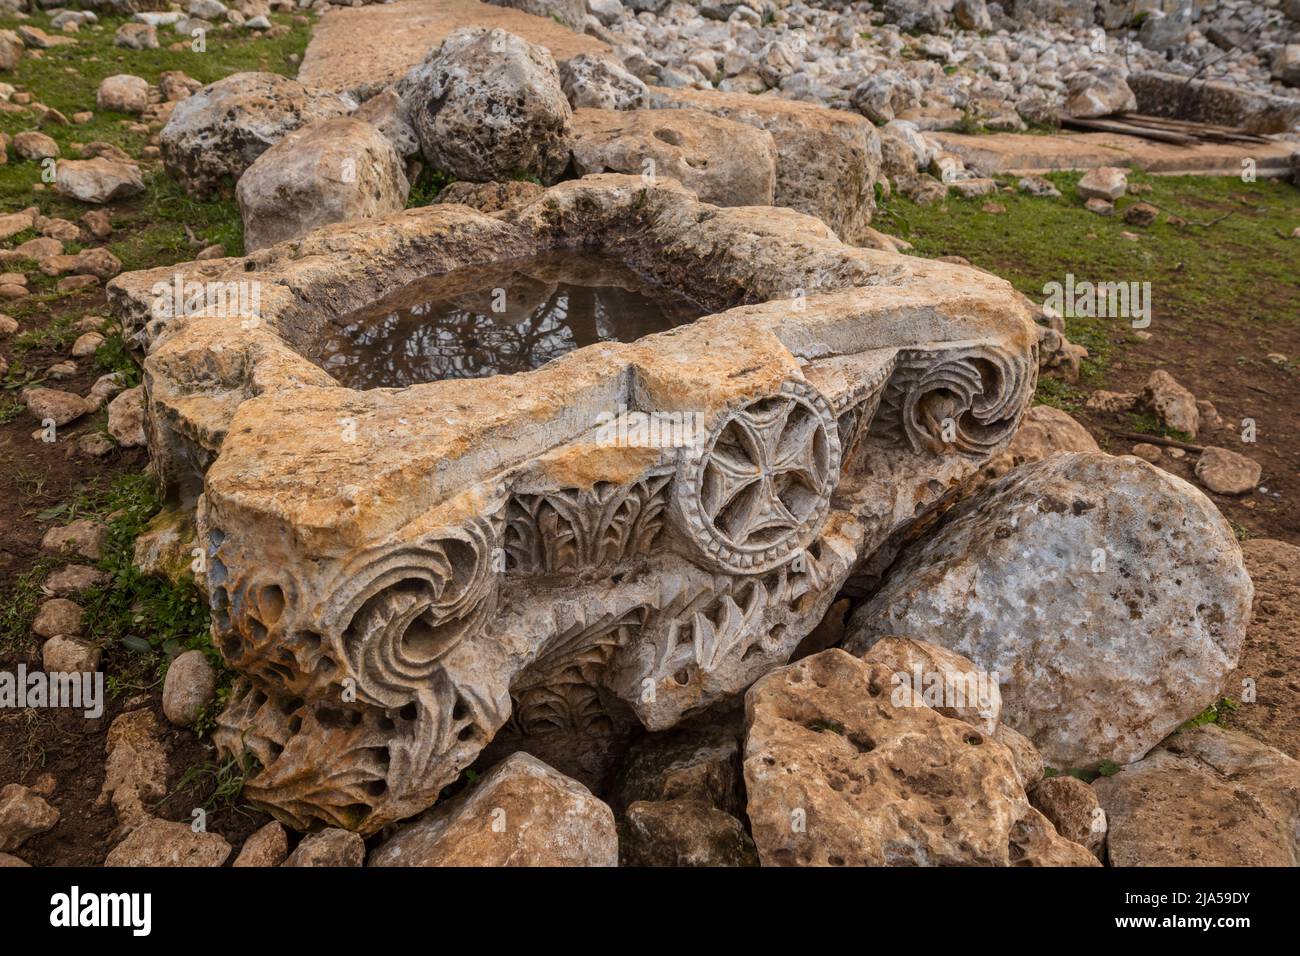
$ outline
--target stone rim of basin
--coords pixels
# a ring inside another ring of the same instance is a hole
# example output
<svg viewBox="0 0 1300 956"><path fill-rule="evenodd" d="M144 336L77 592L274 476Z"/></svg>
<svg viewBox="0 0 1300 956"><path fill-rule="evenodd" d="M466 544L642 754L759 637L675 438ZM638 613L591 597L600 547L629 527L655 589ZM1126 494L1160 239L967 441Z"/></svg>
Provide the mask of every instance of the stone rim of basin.
<svg viewBox="0 0 1300 956"><path fill-rule="evenodd" d="M558 184L527 205L488 217L456 204L409 210L381 220L334 225L242 258L212 260L118 276L108 293L128 332L145 348L151 452L170 494L196 500L218 647L240 676L214 738L225 753L250 749L261 765L245 793L295 827L320 822L368 833L424 809L500 732L593 734L621 721L659 730L737 693L790 656L857 565L1008 443L1033 393L1038 361L1034 309L1003 280L971 268L844 245L819 220L779 207L714 208L671 181L609 174ZM652 279L717 310L692 323L630 343L591 344L530 372L361 392L345 388L293 349L327 321L435 269L588 244L611 251ZM258 315L159 314L154 305L188 283L257 282ZM690 425L665 444L599 431L630 411Z"/></svg>

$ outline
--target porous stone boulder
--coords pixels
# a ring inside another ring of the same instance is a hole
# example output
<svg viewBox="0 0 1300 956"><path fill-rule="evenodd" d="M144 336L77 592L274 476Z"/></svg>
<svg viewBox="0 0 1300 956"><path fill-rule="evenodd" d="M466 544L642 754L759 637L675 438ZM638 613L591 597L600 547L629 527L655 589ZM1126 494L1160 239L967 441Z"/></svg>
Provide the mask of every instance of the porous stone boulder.
<svg viewBox="0 0 1300 956"><path fill-rule="evenodd" d="M852 617L845 649L862 654L885 635L909 635L948 647L1001 678L1002 720L1031 739L1051 766L1090 768L1105 760L1127 763L1140 758L1175 728L1217 699L1224 676L1235 666L1250 613L1252 589L1234 533L1212 503L1192 485L1136 458L1073 452L1022 466L950 510L938 529L897 561L885 586Z"/></svg>
<svg viewBox="0 0 1300 956"><path fill-rule="evenodd" d="M1195 466L1196 477L1204 486L1215 493L1227 495L1241 495L1252 491L1259 483L1263 468L1258 462L1242 454L1216 446L1207 446L1201 454Z"/></svg>
<svg viewBox="0 0 1300 956"><path fill-rule="evenodd" d="M1179 731L1141 761L1094 783L1094 789L1108 818L1108 850L1111 866L1265 866L1294 867L1300 864L1300 762L1243 734L1210 724Z"/></svg>
<svg viewBox="0 0 1300 956"><path fill-rule="evenodd" d="M104 78L98 87L96 97L96 108L101 111L112 111L139 115L149 106L149 83L141 77L130 74L118 74Z"/></svg>
<svg viewBox="0 0 1300 956"><path fill-rule="evenodd" d="M747 691L744 770L752 834L763 865L897 866L922 865L1097 865L1090 853L1060 836L1027 799L1009 753L1000 743L964 722L946 717L928 707L906 686L891 689L892 670L887 664L863 662L840 650L831 649L771 672Z"/></svg>
<svg viewBox="0 0 1300 956"><path fill-rule="evenodd" d="M646 84L638 77L628 71L611 53L597 52L575 56L559 65L564 93L573 109L590 108L606 110L631 110L645 106L649 93Z"/></svg>
<svg viewBox="0 0 1300 956"><path fill-rule="evenodd" d="M856 243L864 239L874 211L874 189L881 165L880 143L873 124L863 116L845 111L828 109L818 104L713 90L671 89L652 87L651 106L655 108L696 109L770 132L778 148L774 202L821 219L846 243Z"/></svg>
<svg viewBox="0 0 1300 956"><path fill-rule="evenodd" d="M150 818L131 831L127 837L110 851L104 862L105 867L220 867L232 851L229 843L217 833L195 831L187 824Z"/></svg>
<svg viewBox="0 0 1300 956"><path fill-rule="evenodd" d="M358 834L338 828L327 828L305 837L283 863L284 867L361 867L365 859L365 843Z"/></svg>
<svg viewBox="0 0 1300 956"><path fill-rule="evenodd" d="M684 866L688 867L737 866L757 866L758 858L753 842L738 819L703 802L690 800L671 800L662 802L640 801L629 806L620 833L620 864L626 866Z"/></svg>
<svg viewBox="0 0 1300 956"><path fill-rule="evenodd" d="M347 114L356 104L349 99L327 91L311 89L291 79L273 73L251 72L234 74L209 85L178 103L160 134L159 143L165 167L193 197L210 198L226 179L238 179L257 157L289 133L315 122Z"/></svg>
<svg viewBox="0 0 1300 956"><path fill-rule="evenodd" d="M86 203L104 204L136 195L144 191L144 183L137 165L103 157L98 157L86 160L62 160L57 163L55 187L59 193Z"/></svg>
<svg viewBox="0 0 1300 956"><path fill-rule="evenodd" d="M1066 452L1099 452L1100 448L1097 442L1081 424L1066 412L1048 405L1038 405L1030 408L1024 417L1010 445L1003 452L991 459L982 472L987 477L999 477L1011 469L1026 463L1040 460L1054 454Z"/></svg>
<svg viewBox="0 0 1300 956"><path fill-rule="evenodd" d="M890 690L906 685L918 697L938 713L965 722L992 734L996 732L1001 712L1001 696L997 682L967 659L944 647L911 638L886 636L874 644L862 658L868 663L884 665L890 669Z"/></svg>
<svg viewBox="0 0 1300 956"><path fill-rule="evenodd" d="M452 183L439 192L433 204L463 204L483 213L492 213L526 206L544 192L543 187L533 182L511 180L507 182L495 182L481 183L459 182Z"/></svg>
<svg viewBox="0 0 1300 956"><path fill-rule="evenodd" d="M374 125L349 117L337 117L287 135L255 160L240 179L235 192L245 229L245 247L251 251L301 236L322 225L357 219L376 218L403 209L410 189L399 155L391 143Z"/></svg>
<svg viewBox="0 0 1300 956"><path fill-rule="evenodd" d="M396 86L406 113L419 138L425 158L437 168L460 179L479 181L514 178L523 173L535 175L545 183L555 183L567 165L572 144L572 112L563 90L557 66L546 49L500 29L467 28L454 32Z"/></svg>
<svg viewBox="0 0 1300 956"><path fill-rule="evenodd" d="M60 816L59 811L46 802L40 794L25 786L12 782L0 789L0 851L6 852L17 849L31 837L48 831L54 827Z"/></svg>
<svg viewBox="0 0 1300 956"><path fill-rule="evenodd" d="M1060 835L1084 847L1099 860L1103 859L1107 827L1105 813L1093 788L1075 776L1059 775L1040 781L1029 793L1031 804L1049 820Z"/></svg>
<svg viewBox="0 0 1300 956"><path fill-rule="evenodd" d="M578 109L574 115L573 164L580 175L604 172L634 173L652 177L663 176L676 179L707 203L723 206L772 205L777 151L772 135L762 130L695 110L620 110Z"/></svg>
<svg viewBox="0 0 1300 956"><path fill-rule="evenodd" d="M617 866L618 842L613 811L581 785L525 753L516 753L491 769L468 792L435 807L416 822L401 826L396 834L372 853L369 866Z"/></svg>

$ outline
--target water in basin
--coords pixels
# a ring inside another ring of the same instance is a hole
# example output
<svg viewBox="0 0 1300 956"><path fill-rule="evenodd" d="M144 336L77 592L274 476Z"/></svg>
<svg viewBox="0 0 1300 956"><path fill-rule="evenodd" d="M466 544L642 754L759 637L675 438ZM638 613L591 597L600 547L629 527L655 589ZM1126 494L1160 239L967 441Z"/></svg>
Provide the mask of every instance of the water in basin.
<svg viewBox="0 0 1300 956"><path fill-rule="evenodd" d="M447 379L483 377L532 370L572 350L601 341L627 342L695 320L705 312L700 306L670 290L649 283L620 261L592 252L565 251L465 268L414 282L366 308L335 320L317 344L314 359L343 385L357 389L396 387Z"/></svg>

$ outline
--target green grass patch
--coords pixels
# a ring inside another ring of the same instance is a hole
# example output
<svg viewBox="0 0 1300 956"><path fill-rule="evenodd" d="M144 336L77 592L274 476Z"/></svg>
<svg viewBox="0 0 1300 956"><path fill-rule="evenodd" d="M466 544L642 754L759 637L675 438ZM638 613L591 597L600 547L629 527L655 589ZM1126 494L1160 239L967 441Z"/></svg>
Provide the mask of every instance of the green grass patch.
<svg viewBox="0 0 1300 956"><path fill-rule="evenodd" d="M1037 303L1045 300L1047 283L1065 283L1067 272L1082 282L1151 282L1152 331L1161 331L1162 323L1207 317L1260 325L1300 320L1300 241L1288 238L1300 213L1300 191L1288 183L1269 179L1246 185L1236 177L1153 176L1130 172L1129 183L1149 185L1151 191L1119 199L1115 216L1105 217L1086 211L1076 189L1080 172L1046 174L1062 193L1060 198L1037 198L1018 191L966 200L953 194L944 202L922 207L896 193L881 204L874 224L912 243L915 254L931 257L958 255L1005 278ZM1096 384L1113 348L1133 335L1129 318L1065 317L1067 336L1091 352L1081 372L1084 383ZM1163 212L1158 222L1144 229L1123 222L1123 209L1139 201L1151 202ZM1073 397L1049 386L1038 397L1050 405ZM991 199L1006 207L1003 213L985 213L981 207ZM1169 213L1188 221L1184 226L1170 222ZM1123 236L1124 231L1140 236L1137 242ZM1016 178L1005 178L1003 184L1016 185Z"/></svg>

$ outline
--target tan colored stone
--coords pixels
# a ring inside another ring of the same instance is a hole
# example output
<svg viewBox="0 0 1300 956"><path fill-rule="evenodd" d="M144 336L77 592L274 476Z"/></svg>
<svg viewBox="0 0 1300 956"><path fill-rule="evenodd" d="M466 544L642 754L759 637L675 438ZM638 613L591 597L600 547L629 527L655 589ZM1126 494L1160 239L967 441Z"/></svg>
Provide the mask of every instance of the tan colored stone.
<svg viewBox="0 0 1300 956"><path fill-rule="evenodd" d="M100 670L101 652L98 647L84 641L57 635L47 639L42 647L42 665L47 673L93 673Z"/></svg>
<svg viewBox="0 0 1300 956"><path fill-rule="evenodd" d="M1218 494L1239 495L1252 491L1259 483L1262 471L1261 465L1249 457L1224 448L1207 446L1197 460L1195 468L1196 477L1206 488Z"/></svg>
<svg viewBox="0 0 1300 956"><path fill-rule="evenodd" d="M120 822L126 827L137 826L149 818L152 805L166 795L168 762L165 748L158 735L159 729L152 713L144 708L123 713L114 719L109 728L106 743L107 759L100 800L111 804ZM147 853L164 846L166 832L162 832L156 845L151 839ZM167 826L184 826L178 823Z"/></svg>
<svg viewBox="0 0 1300 956"><path fill-rule="evenodd" d="M990 460L983 473L986 477L999 477L1011 469L1026 463L1040 460L1054 454L1065 452L1096 452L1101 450L1096 441L1084 427L1066 412L1047 405L1034 405L1026 414L1011 443L1004 452Z"/></svg>
<svg viewBox="0 0 1300 956"><path fill-rule="evenodd" d="M220 867L229 855L231 847L218 833L196 832L187 824L155 819L148 819L132 830L127 837L110 851L104 862L105 867Z"/></svg>
<svg viewBox="0 0 1300 956"><path fill-rule="evenodd" d="M214 699L216 688L216 674L203 651L195 649L184 652L170 662L164 682L162 706L165 715L172 724L179 726L190 726L196 721L204 709Z"/></svg>
<svg viewBox="0 0 1300 956"><path fill-rule="evenodd" d="M287 867L361 867L365 859L365 847L361 837L354 833L336 828L328 828L305 837L281 865Z"/></svg>
<svg viewBox="0 0 1300 956"><path fill-rule="evenodd" d="M1163 425L1194 438L1199 430L1199 412L1195 396L1164 370L1157 370L1149 377L1141 397L1142 403L1152 411Z"/></svg>
<svg viewBox="0 0 1300 956"><path fill-rule="evenodd" d="M238 867L272 867L282 865L288 854L287 833L284 827L277 821L273 821L256 830L246 841L231 866Z"/></svg>
<svg viewBox="0 0 1300 956"><path fill-rule="evenodd" d="M754 842L764 865L1097 865L1084 849L1060 837L1028 801L1016 775L1010 752L967 723L947 718L922 703L907 687L891 689L891 669L887 665L866 663L833 648L770 673L758 681L746 695L745 781Z"/></svg>
<svg viewBox="0 0 1300 956"><path fill-rule="evenodd" d="M995 734L1001 714L1001 695L997 682L967 659L945 647L910 638L887 636L877 641L861 658L870 665L880 664L890 669L890 690L905 687L940 714L969 724L991 735Z"/></svg>
<svg viewBox="0 0 1300 956"><path fill-rule="evenodd" d="M1074 776L1061 775L1042 780L1029 793L1031 804L1044 815L1061 836L1084 847L1099 860L1104 860L1104 847L1107 827L1105 813L1092 787Z"/></svg>
<svg viewBox="0 0 1300 956"><path fill-rule="evenodd" d="M688 800L674 800L662 802L640 801L628 806L625 823L620 830L620 864L626 866L665 867L669 866L706 867L757 866L758 858L753 842L738 819L705 803Z"/></svg>
<svg viewBox="0 0 1300 956"><path fill-rule="evenodd" d="M65 598L52 598L42 603L32 625L33 632L45 638L59 636L76 637L81 635L83 609L74 602Z"/></svg>
<svg viewBox="0 0 1300 956"><path fill-rule="evenodd" d="M703 202L721 206L772 205L777 154L774 140L768 132L695 110L613 110L579 109L574 114L573 162L579 175L606 172L672 177L697 194Z"/></svg>
<svg viewBox="0 0 1300 956"><path fill-rule="evenodd" d="M42 539L42 550L57 553L72 553L91 560L97 560L102 556L108 533L108 527L92 518L77 519L65 526L53 527L46 531Z"/></svg>
<svg viewBox="0 0 1300 956"><path fill-rule="evenodd" d="M617 866L618 842L613 812L585 788L524 753L517 753L491 769L465 794L435 808L416 822L404 825L371 855L370 866Z"/></svg>
<svg viewBox="0 0 1300 956"><path fill-rule="evenodd" d="M1240 733L1209 724L1176 733L1143 760L1093 784L1108 819L1108 850L1111 866L1300 866L1297 836L1300 831L1300 763Z"/></svg>
<svg viewBox="0 0 1300 956"><path fill-rule="evenodd" d="M60 818L59 811L50 805L38 794L29 788L12 782L0 789L0 851L6 852L16 850L32 837L48 831L53 828Z"/></svg>

